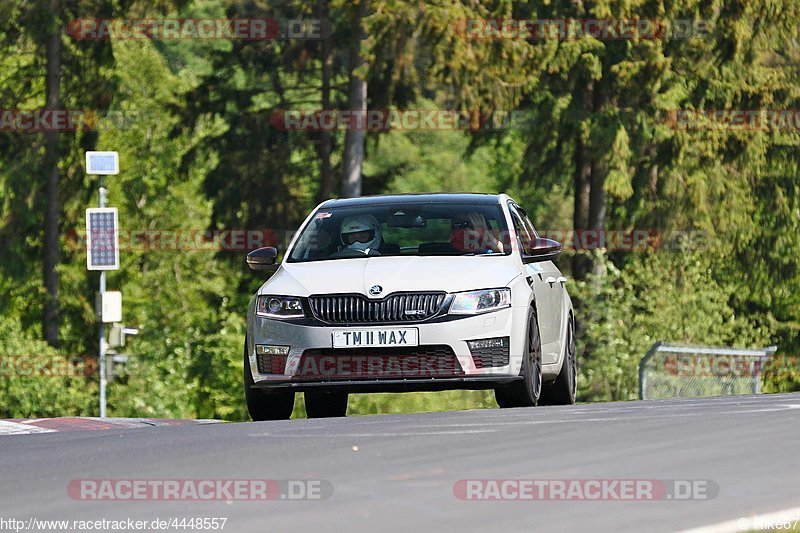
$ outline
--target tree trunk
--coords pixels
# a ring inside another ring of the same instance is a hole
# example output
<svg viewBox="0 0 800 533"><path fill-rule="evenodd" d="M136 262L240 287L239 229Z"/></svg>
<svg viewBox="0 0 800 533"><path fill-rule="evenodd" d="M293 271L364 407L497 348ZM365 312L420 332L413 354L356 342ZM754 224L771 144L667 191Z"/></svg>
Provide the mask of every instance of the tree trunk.
<svg viewBox="0 0 800 533"><path fill-rule="evenodd" d="M46 292L43 309L43 329L44 339L52 346L58 346L59 334L58 275L56 269L60 259L59 246L59 218L60 213L58 165L60 156L59 151L59 133L55 131L45 132L45 165L46 179L44 191L46 204L44 220L43 271L43 279ZM46 42L46 110L60 110L61 42L60 0L49 0L50 19L49 24L49 32Z"/></svg>
<svg viewBox="0 0 800 533"><path fill-rule="evenodd" d="M332 51L330 22L328 14L329 8L329 0L319 0L317 6L322 34L320 46L322 70L321 75L322 80L321 93L321 100L323 112L328 112L332 111L331 102L331 86L333 55ZM320 185L317 195L317 201L321 202L330 198L333 193L334 181L331 168L332 136L330 131L322 129L318 149L318 155L320 159Z"/></svg>
<svg viewBox="0 0 800 533"><path fill-rule="evenodd" d="M590 180L591 184L588 225L590 229L599 231L604 229L606 210L606 193L604 187L605 176L606 172L605 165L599 162L595 161L591 165L591 176Z"/></svg>
<svg viewBox="0 0 800 533"><path fill-rule="evenodd" d="M605 230L606 204L606 192L604 188L604 184L606 175L606 169L604 164L598 161L594 161L591 166L591 185L589 211L589 228L595 232L600 243L604 242L602 234ZM598 263L591 261L591 270L594 275L600 275L605 273L605 266L602 262Z"/></svg>
<svg viewBox="0 0 800 533"><path fill-rule="evenodd" d="M591 261L580 247L583 240L582 234L589 226L590 202L592 167L592 162L579 130L575 151L574 188L574 202L573 225L575 232L574 240L576 252L572 260L572 276L577 280L583 280L591 269ZM593 82L588 80L581 94L583 111L587 114L592 108Z"/></svg>
<svg viewBox="0 0 800 533"><path fill-rule="evenodd" d="M600 243L606 242L601 233L605 231L605 226L607 199L605 188L605 182L607 174L607 162L602 158L596 158L591 165L591 188L589 200L589 228L597 233ZM603 79L596 84L592 97L592 108L595 116L600 116L605 106L605 97ZM594 275L605 274L605 265L591 261L591 270Z"/></svg>
<svg viewBox="0 0 800 533"><path fill-rule="evenodd" d="M366 129L367 82L356 71L366 63L361 53L361 45L366 36L362 23L367 11L367 5L366 0L361 0L354 18L352 40L349 57L350 69L348 107L354 118L358 116L358 120L353 119L345 135L345 146L343 160L343 167L344 171L342 193L343 197L356 197L361 195L362 185L362 169Z"/></svg>
<svg viewBox="0 0 800 533"><path fill-rule="evenodd" d="M658 196L659 172L659 165L657 159L658 155L657 148L651 144L646 148L645 152L650 165L648 185L648 191L652 200L656 200Z"/></svg>

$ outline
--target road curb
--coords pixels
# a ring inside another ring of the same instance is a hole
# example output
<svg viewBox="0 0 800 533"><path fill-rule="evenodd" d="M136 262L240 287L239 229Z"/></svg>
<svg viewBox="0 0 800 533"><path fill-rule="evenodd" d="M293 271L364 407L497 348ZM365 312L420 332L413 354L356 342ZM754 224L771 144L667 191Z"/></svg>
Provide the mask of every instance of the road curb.
<svg viewBox="0 0 800 533"><path fill-rule="evenodd" d="M88 417L59 417L57 418L22 419L0 420L0 436L7 435L21 435L76 431L86 431L164 427L172 427L192 425L201 425L222 422L218 420L204 419L167 419L145 418L110 418Z"/></svg>

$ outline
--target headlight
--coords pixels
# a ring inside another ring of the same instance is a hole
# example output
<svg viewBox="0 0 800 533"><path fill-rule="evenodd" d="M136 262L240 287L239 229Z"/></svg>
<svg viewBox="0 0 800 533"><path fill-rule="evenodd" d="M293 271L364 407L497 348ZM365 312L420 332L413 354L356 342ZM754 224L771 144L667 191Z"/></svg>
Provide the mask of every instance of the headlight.
<svg viewBox="0 0 800 533"><path fill-rule="evenodd" d="M305 316L301 300L296 297L292 297L269 295L258 295L256 305L256 314L260 316L275 318L300 318Z"/></svg>
<svg viewBox="0 0 800 533"><path fill-rule="evenodd" d="M510 289L505 288L501 289L491 289L457 293L450 307L449 313L454 314L477 314L510 307L511 301Z"/></svg>

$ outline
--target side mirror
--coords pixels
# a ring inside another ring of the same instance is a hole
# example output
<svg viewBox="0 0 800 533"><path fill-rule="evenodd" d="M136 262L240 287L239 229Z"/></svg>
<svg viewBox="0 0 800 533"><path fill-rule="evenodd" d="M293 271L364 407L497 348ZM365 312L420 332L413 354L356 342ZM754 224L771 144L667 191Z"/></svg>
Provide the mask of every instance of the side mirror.
<svg viewBox="0 0 800 533"><path fill-rule="evenodd" d="M545 238L537 238L531 241L530 253L523 255L523 263L530 263L553 260L559 256L562 250L562 244L554 240Z"/></svg>
<svg viewBox="0 0 800 533"><path fill-rule="evenodd" d="M264 247L253 250L247 254L246 261L250 269L257 271L270 271L274 272L279 267L276 263L277 253L277 249L273 247Z"/></svg>

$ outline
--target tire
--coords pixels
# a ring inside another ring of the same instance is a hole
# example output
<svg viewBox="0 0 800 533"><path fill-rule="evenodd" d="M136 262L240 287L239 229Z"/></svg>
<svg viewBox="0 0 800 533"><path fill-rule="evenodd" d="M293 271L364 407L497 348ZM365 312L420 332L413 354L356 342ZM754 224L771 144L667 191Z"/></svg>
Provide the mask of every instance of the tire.
<svg viewBox="0 0 800 533"><path fill-rule="evenodd" d="M543 388L539 404L542 405L568 405L575 404L576 400L577 368L577 363L574 332L574 320L570 317L567 330L567 347L565 353L565 358L560 371L555 381L550 384L546 384Z"/></svg>
<svg viewBox="0 0 800 533"><path fill-rule="evenodd" d="M529 317L525 348L526 352L523 358L520 374L524 378L511 384L495 388L495 396L498 406L502 408L527 407L532 407L537 405L542 391L541 342L536 310L533 306Z"/></svg>
<svg viewBox="0 0 800 533"><path fill-rule="evenodd" d="M253 421L282 420L286 420L290 419L294 405L294 391L266 392L255 388L247 351L247 340L246 338L244 352L244 387L246 403L249 415Z"/></svg>
<svg viewBox="0 0 800 533"><path fill-rule="evenodd" d="M332 392L311 392L307 391L304 394L307 418L319 418L342 417L346 416L348 397L348 393Z"/></svg>

